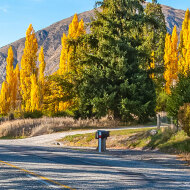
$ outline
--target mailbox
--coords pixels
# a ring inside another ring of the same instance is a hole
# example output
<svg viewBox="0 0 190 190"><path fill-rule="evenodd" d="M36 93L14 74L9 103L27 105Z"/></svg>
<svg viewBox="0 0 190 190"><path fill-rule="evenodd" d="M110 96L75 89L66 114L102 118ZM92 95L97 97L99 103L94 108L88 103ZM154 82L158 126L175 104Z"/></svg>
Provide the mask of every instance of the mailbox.
<svg viewBox="0 0 190 190"><path fill-rule="evenodd" d="M107 137L111 136L110 135L110 132L109 131L99 130L96 132L95 138L98 139L98 148L96 148L100 151L98 152L105 152L106 150L106 141Z"/></svg>
<svg viewBox="0 0 190 190"><path fill-rule="evenodd" d="M110 132L108 131L98 130L96 133L95 139L96 138L97 139L102 138L100 139L106 138L110 136ZM101 131L101 136L99 135L100 133Z"/></svg>

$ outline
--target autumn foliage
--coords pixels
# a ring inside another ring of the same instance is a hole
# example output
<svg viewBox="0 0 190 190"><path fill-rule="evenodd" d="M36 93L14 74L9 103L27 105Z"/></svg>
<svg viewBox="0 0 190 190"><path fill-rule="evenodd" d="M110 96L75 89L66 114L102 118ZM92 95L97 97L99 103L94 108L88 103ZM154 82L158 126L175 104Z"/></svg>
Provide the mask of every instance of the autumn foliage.
<svg viewBox="0 0 190 190"><path fill-rule="evenodd" d="M49 81L45 76L45 70L46 64L45 60L43 47L41 47L38 56L38 45L34 30L32 25L30 24L26 32L26 38L25 45L20 65L19 63L14 67L14 54L11 46L9 49L8 53L6 71L6 78L1 87L0 100L0 114L5 115L11 112L17 111L21 112L25 112L44 111L44 110L52 112L64 111L72 104L72 100L68 101L61 101L61 99L64 99L64 94L61 88L56 81ZM74 51L73 47L68 45L68 40L75 39L82 35L86 33L83 20L79 22L77 14L75 14L72 22L69 27L68 35L63 34L62 41L62 48L61 52L59 70L52 75L64 76L64 78L68 78L69 74L75 69L74 63L73 61ZM36 66L39 62L39 68Z"/></svg>
<svg viewBox="0 0 190 190"><path fill-rule="evenodd" d="M171 87L175 86L178 81L178 75L180 74L185 76L189 75L190 69L190 13L188 8L185 15L185 18L182 25L182 29L180 33L180 40L178 40L177 27L175 26L173 30L172 35L168 34L166 35L165 46L165 53L164 57L165 67L164 77L166 81L165 89L168 95L169 94L171 93Z"/></svg>
<svg viewBox="0 0 190 190"><path fill-rule="evenodd" d="M44 51L43 47L39 47L33 26L30 24L26 32L26 39L21 62L16 65L14 63L14 54L11 46L8 51L5 81L2 84L0 94L0 115L6 115L12 112L26 112L59 113L74 109L78 106L78 111L85 112L87 116L97 114L97 110L101 110L104 115L110 112L117 117L123 114L132 117L139 115L139 118L143 118L146 109L148 116L149 111L148 106L154 111L154 97L153 81L161 75L165 80L165 90L167 94L171 94L171 88L178 83L179 75L188 76L190 71L190 13L187 9L179 39L176 25L174 28L172 34L166 34L165 41L165 49L163 39L161 43L159 38L160 29L154 35L154 25L147 25L144 23L142 28L138 24L135 29L133 23L130 25L124 20L118 21L119 15L112 15L116 8L120 9L122 7L115 7L111 0L108 0L103 7L105 11L97 14L98 21L92 22L91 29L92 34L88 35L86 33L84 22L81 18L80 22L76 13L71 23L67 34L63 33L61 40L62 48L60 52L60 57L59 68L56 72L49 76L45 76L46 65ZM140 14L139 19L145 15L142 10L137 7L132 11L118 1L128 11L132 19L136 18L133 14ZM159 65L164 65L164 73L159 74L155 72ZM150 89L148 95L143 100L142 95L146 94L146 81ZM155 16L151 10L151 5L146 11L147 16ZM135 105L139 105L142 99L143 110L140 108L136 109ZM146 36L142 37L143 34L142 29L148 31ZM117 105L117 109L115 109L115 104L119 99L120 96L121 100ZM81 92L77 85L77 81L80 81ZM134 113L129 112L134 108ZM142 92L138 89L142 87ZM104 16L109 18L107 21ZM159 16L161 10L159 7ZM138 84L140 87L134 87ZM121 12L117 13L122 16ZM144 80L143 84L139 83ZM77 86L74 90L73 86ZM94 99L91 97L93 93ZM165 36L164 31L162 36ZM154 5L155 9L158 7ZM135 22L139 21L138 18Z"/></svg>

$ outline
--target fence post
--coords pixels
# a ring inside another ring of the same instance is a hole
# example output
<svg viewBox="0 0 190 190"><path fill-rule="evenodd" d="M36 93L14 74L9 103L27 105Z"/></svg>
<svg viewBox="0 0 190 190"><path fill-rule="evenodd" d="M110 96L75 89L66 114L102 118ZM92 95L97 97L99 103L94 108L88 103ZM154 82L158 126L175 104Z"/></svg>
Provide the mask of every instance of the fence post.
<svg viewBox="0 0 190 190"><path fill-rule="evenodd" d="M161 121L160 114L157 114L157 129L159 130L161 125Z"/></svg>

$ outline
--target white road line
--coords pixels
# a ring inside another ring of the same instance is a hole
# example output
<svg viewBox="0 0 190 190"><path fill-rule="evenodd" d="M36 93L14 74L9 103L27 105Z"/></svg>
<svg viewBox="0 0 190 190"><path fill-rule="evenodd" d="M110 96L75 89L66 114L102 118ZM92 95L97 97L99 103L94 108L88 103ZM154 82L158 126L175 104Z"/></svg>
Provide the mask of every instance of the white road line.
<svg viewBox="0 0 190 190"><path fill-rule="evenodd" d="M50 188L59 189L60 189L60 187L53 185L43 180L31 175L28 175L26 176L36 181L38 181L50 187Z"/></svg>

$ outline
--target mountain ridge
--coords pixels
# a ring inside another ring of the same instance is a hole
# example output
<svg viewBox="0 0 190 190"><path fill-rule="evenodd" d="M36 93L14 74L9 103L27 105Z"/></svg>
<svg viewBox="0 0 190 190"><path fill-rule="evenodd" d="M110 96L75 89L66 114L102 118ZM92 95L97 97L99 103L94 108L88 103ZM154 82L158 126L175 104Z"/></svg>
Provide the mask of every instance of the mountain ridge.
<svg viewBox="0 0 190 190"><path fill-rule="evenodd" d="M69 24L71 23L73 16L67 18L52 24L51 25L36 32L36 35L38 42L39 49L42 45L44 48L44 52L46 64L46 74L50 74L54 72L58 69L59 65L59 59L61 52L61 38L63 34L68 32ZM15 66L18 62L20 66L20 63L23 52L23 51L25 44L25 37L16 41L4 46L0 48L0 73L1 75L0 80L0 84L5 79L6 71L6 59L9 46L12 46L14 54L14 64ZM176 9L173 8L168 6L162 5L162 10L165 16L167 28L168 32L171 33L173 29L174 25L176 25L179 33L179 32L181 28L183 19L184 19L185 12L184 10ZM94 17L94 9L92 10L83 12L83 13L78 14L79 20L83 19L86 24L87 24L91 22L91 18ZM89 32L89 28L87 28L87 32Z"/></svg>

